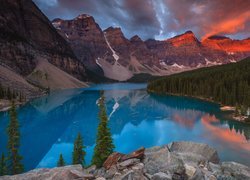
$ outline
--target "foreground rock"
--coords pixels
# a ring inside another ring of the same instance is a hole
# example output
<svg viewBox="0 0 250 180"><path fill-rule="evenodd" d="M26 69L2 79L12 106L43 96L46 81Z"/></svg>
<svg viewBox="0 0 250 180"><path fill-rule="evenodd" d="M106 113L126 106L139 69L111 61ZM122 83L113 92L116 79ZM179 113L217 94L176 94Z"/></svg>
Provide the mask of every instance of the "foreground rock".
<svg viewBox="0 0 250 180"><path fill-rule="evenodd" d="M12 176L5 176L1 178L4 180L14 180L49 179L54 180L61 179L59 180L70 179L94 179L103 180L107 179L122 180L145 180L149 179L156 180L184 180L188 179L196 180L205 179L209 180L224 179L234 179L245 180L250 179L250 168L244 165L233 162L220 162L218 155L215 149L212 148L205 144L202 144L190 142L174 142L161 147L154 147L147 149L142 148L128 155L118 153L114 153L107 159L102 168L98 169L94 166L84 169L79 165L71 166L66 166L61 168L45 169L39 169L28 172L24 174Z"/></svg>

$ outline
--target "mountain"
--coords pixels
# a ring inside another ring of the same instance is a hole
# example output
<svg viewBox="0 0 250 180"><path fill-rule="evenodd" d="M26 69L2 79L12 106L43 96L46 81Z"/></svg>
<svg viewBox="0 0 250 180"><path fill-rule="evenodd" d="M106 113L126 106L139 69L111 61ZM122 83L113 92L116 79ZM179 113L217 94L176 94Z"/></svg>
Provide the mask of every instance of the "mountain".
<svg viewBox="0 0 250 180"><path fill-rule="evenodd" d="M49 20L46 17L31 0L2 0L0 8L0 53L1 65L0 63L1 72L0 83L4 86L21 91L29 96L33 96L40 93L39 88L46 88L57 89L86 86L86 84L80 81L87 79L84 66L77 58L71 48L62 36L60 36ZM59 86L50 86L54 83ZM55 74L57 74L57 78L54 78ZM61 82L68 82L64 84Z"/></svg>
<svg viewBox="0 0 250 180"><path fill-rule="evenodd" d="M165 93L179 95L186 95L194 97L202 98L214 101L221 103L225 105L237 106L238 105L246 107L250 107L250 57L247 58L236 63L227 64L219 66L201 68L195 70L172 75L150 82L148 86L148 91L152 92L161 93Z"/></svg>
<svg viewBox="0 0 250 180"><path fill-rule="evenodd" d="M127 39L120 28L116 27L110 27L103 31L95 21L93 17L85 14L82 14L71 20L56 19L51 22L61 35L67 40L77 56L88 68L97 73L114 80L123 81L130 79L139 74L149 74L153 76L160 76L172 74L180 72L208 66L224 64L238 61L250 55L250 39L240 40L233 40L229 38L220 36L213 36L201 41L196 37L192 31L188 31L183 34L165 40L159 41L152 39L144 41L137 35L133 36L131 39Z"/></svg>

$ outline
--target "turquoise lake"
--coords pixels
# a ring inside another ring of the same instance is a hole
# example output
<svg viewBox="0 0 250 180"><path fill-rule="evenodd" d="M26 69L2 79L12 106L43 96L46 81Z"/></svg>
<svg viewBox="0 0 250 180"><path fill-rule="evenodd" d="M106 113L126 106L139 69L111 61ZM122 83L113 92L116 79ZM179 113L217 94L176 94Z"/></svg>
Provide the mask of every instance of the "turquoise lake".
<svg viewBox="0 0 250 180"><path fill-rule="evenodd" d="M250 165L250 126L230 119L228 113L221 111L219 105L212 103L192 98L162 95L148 94L146 90L146 84L117 83L109 84L95 85L89 88L57 91L45 96L31 101L18 109L18 116L21 127L21 144L20 153L23 157L23 162L25 166L25 170L42 167L55 167L60 153L62 153L67 163L71 165L71 158L74 140L79 131L82 134L86 148L86 164L90 163L93 152L98 123L98 109L97 102L100 97L100 90L104 90L106 101L107 113L109 117L109 122L115 146L115 150L124 153L128 153L142 147L149 147L167 144L173 141L192 141L206 143L218 150L221 160L226 161L234 161ZM0 153L6 153L6 146L7 142L6 129L9 119L7 112L0 112Z"/></svg>

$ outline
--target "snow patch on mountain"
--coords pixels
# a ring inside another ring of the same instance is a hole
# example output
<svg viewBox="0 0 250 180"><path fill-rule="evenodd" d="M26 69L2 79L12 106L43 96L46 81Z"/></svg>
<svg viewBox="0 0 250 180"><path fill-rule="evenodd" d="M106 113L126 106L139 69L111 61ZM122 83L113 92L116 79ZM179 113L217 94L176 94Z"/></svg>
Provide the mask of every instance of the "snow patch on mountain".
<svg viewBox="0 0 250 180"><path fill-rule="evenodd" d="M106 36L106 32L104 32L104 37L107 44L111 51L112 51L114 59L116 60L116 62L119 60L119 56L117 54L111 46Z"/></svg>
<svg viewBox="0 0 250 180"><path fill-rule="evenodd" d="M183 65L179 65L176 63L174 63L174 64L170 66L175 67L181 69L185 68L185 66Z"/></svg>
<svg viewBox="0 0 250 180"><path fill-rule="evenodd" d="M96 60L96 64L100 66L101 68L102 66L99 62L99 58L100 60L99 56Z"/></svg>

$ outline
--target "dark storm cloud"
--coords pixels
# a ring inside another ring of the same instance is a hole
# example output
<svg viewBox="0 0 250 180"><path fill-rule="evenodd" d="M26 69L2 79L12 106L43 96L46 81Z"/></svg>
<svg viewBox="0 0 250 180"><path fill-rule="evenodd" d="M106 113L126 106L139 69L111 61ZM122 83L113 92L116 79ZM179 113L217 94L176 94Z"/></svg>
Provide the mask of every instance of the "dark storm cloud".
<svg viewBox="0 0 250 180"><path fill-rule="evenodd" d="M161 39L181 33L187 30L192 30L200 38L216 34L227 35L235 35L242 38L250 36L250 25L249 21L250 15L250 0L164 0L33 0L51 20L55 18L71 19L80 14L85 13L93 16L98 24L104 29L110 26L120 26L128 39L136 33L144 39L151 38L156 38Z"/></svg>

